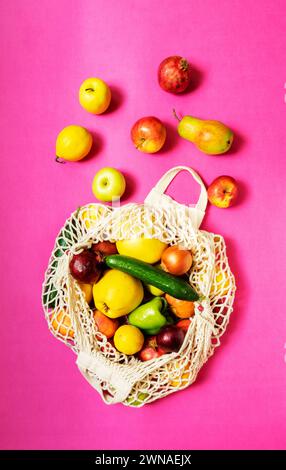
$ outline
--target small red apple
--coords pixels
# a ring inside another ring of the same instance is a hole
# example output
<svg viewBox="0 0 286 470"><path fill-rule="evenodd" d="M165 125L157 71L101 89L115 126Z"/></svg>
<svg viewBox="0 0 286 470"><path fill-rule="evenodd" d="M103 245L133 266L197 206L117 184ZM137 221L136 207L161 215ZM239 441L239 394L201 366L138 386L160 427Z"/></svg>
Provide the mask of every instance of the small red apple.
<svg viewBox="0 0 286 470"><path fill-rule="evenodd" d="M230 207L234 203L237 198L238 194L238 186L236 181L233 177L223 175L215 179L208 188L208 198L210 203L220 208L226 208Z"/></svg>
<svg viewBox="0 0 286 470"><path fill-rule="evenodd" d="M180 93L186 90L190 82L190 67L188 62L185 58L178 56L172 56L167 58L162 61L159 67L158 74L158 78L159 84L164 91L175 93Z"/></svg>
<svg viewBox="0 0 286 470"><path fill-rule="evenodd" d="M102 241L92 245L92 250L95 252L99 252L103 254L104 255L117 254L118 252L115 243L108 241Z"/></svg>
<svg viewBox="0 0 286 470"><path fill-rule="evenodd" d="M177 327L182 329L185 333L187 333L189 326L190 325L192 320L190 319L183 319L181 320L177 323L176 324Z"/></svg>
<svg viewBox="0 0 286 470"><path fill-rule="evenodd" d="M165 142L166 138L166 129L162 123L158 118L151 116L140 118L134 125L131 130L131 138L136 148L140 151L146 153L155 153L159 151L163 146Z"/></svg>
<svg viewBox="0 0 286 470"><path fill-rule="evenodd" d="M139 352L138 356L141 361L148 361L152 359L160 357L160 354L154 349L150 347L145 347Z"/></svg>
<svg viewBox="0 0 286 470"><path fill-rule="evenodd" d="M156 336L149 336L145 341L144 345L142 349L138 354L138 358L142 361L148 361L152 359L157 358L163 355L165 352L157 345Z"/></svg>
<svg viewBox="0 0 286 470"><path fill-rule="evenodd" d="M104 259L104 257L113 254L117 254L118 252L116 246L116 244L109 241L104 241L91 245L91 250L95 253L96 259L98 263L103 263Z"/></svg>

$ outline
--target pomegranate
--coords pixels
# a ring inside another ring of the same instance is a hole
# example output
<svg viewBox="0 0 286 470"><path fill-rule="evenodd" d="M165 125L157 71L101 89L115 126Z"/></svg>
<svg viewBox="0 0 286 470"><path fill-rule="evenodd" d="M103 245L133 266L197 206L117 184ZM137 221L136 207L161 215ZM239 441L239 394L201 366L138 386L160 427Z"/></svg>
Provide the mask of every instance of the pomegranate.
<svg viewBox="0 0 286 470"><path fill-rule="evenodd" d="M168 92L176 93L180 93L185 91L189 85L191 77L190 70L190 66L188 62L185 58L178 56L172 56L163 60L160 65L158 71L158 80L160 85L162 89Z"/></svg>

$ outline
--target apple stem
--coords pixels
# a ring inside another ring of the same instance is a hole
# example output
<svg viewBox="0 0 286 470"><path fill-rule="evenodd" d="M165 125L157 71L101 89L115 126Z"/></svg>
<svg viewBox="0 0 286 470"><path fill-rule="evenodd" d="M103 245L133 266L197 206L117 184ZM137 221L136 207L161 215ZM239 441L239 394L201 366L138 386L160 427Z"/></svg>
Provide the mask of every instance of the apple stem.
<svg viewBox="0 0 286 470"><path fill-rule="evenodd" d="M56 156L55 161L58 163L62 164L67 163L65 161L61 160L60 159L58 156Z"/></svg>
<svg viewBox="0 0 286 470"><path fill-rule="evenodd" d="M105 313L109 311L109 308L106 303L103 303L103 309Z"/></svg>
<svg viewBox="0 0 286 470"><path fill-rule="evenodd" d="M175 109L173 107L173 114L175 118L176 118L179 123L181 119L179 118L177 114Z"/></svg>
<svg viewBox="0 0 286 470"><path fill-rule="evenodd" d="M89 91L93 92L95 90L92 88L86 88L85 91L89 92Z"/></svg>

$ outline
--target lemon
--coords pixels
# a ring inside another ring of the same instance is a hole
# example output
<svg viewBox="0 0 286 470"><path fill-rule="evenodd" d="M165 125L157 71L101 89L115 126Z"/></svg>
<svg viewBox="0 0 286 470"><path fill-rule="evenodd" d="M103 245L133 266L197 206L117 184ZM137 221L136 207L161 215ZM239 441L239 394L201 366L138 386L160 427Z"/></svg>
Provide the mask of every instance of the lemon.
<svg viewBox="0 0 286 470"><path fill-rule="evenodd" d="M149 284L146 284L146 287L147 289L152 295L157 296L161 296L165 293L162 290L156 287Z"/></svg>
<svg viewBox="0 0 286 470"><path fill-rule="evenodd" d="M220 296L224 296L228 293L230 285L230 279L226 277L225 272L217 268L216 267L216 271L214 281L212 285L210 293L213 295L214 294L219 294Z"/></svg>
<svg viewBox="0 0 286 470"><path fill-rule="evenodd" d="M132 355L138 352L142 349L144 342L144 336L142 332L137 327L130 325L123 325L117 329L114 336L114 344L117 350L127 355Z"/></svg>
<svg viewBox="0 0 286 470"><path fill-rule="evenodd" d="M190 369L189 371L190 365L190 363L187 363L183 370L183 371L182 375L178 375L178 377L170 382L170 385L177 388L178 387L186 385L189 379L190 373ZM178 374L180 374L180 370L181 366L180 362L176 362L175 364L175 368L178 369Z"/></svg>
<svg viewBox="0 0 286 470"><path fill-rule="evenodd" d="M87 230L91 228L95 227L96 224L103 215L105 210L101 207L96 206L92 204L89 204L82 210L80 214L81 218L82 219Z"/></svg>
<svg viewBox="0 0 286 470"><path fill-rule="evenodd" d="M72 161L78 161L84 158L90 151L93 141L92 136L88 130L83 127L76 125L71 125L62 129L60 133L58 134L56 142L56 156L65 160Z"/></svg>
<svg viewBox="0 0 286 470"><path fill-rule="evenodd" d="M93 295L96 308L110 318L115 318L126 315L136 308L142 301L144 293L142 283L128 274L122 272L114 269L112 269L105 272L103 276L93 287Z"/></svg>
<svg viewBox="0 0 286 470"><path fill-rule="evenodd" d="M116 245L118 250L119 254L129 256L144 261L148 263L153 264L159 261L163 252L167 248L167 244L157 239L151 238L145 238L135 238L127 240L123 240L117 241Z"/></svg>
<svg viewBox="0 0 286 470"><path fill-rule="evenodd" d="M161 296L165 293L162 290L156 287L151 285L152 284L145 284L146 289L153 295L156 296ZM159 269L162 269L160 264L158 264L155 266Z"/></svg>
<svg viewBox="0 0 286 470"><path fill-rule="evenodd" d="M118 223L120 232L120 236L125 233L132 233L132 237L143 238L152 238L156 232L155 231L155 224L156 220L154 214L144 213L143 208L138 215L137 208L134 214L131 210L131 213L120 214L118 219Z"/></svg>
<svg viewBox="0 0 286 470"><path fill-rule="evenodd" d="M223 296L227 295L230 287L230 280L226 275L224 271L219 268L221 267L216 267L216 268L213 281L210 290L210 294L211 296L216 295ZM200 284L204 284L205 280L205 275L201 272L198 277Z"/></svg>

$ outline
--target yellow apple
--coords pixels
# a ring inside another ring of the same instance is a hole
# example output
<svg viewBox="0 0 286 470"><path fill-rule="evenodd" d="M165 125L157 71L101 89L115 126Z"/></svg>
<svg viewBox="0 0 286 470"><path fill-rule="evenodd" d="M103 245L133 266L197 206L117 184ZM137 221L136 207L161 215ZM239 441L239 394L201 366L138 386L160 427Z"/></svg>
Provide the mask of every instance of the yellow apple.
<svg viewBox="0 0 286 470"><path fill-rule="evenodd" d="M122 272L114 269L112 269L105 272L101 279L93 285L93 295L96 308L110 318L117 318L126 315L136 308L142 302L144 293L142 283L128 274Z"/></svg>
<svg viewBox="0 0 286 470"><path fill-rule="evenodd" d="M81 85L79 91L79 101L82 107L87 111L93 114L101 114L105 112L110 105L111 97L111 92L109 87L104 81L99 78L87 78Z"/></svg>

